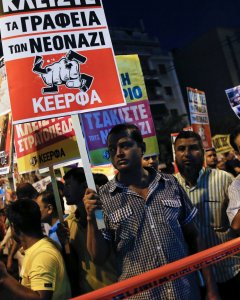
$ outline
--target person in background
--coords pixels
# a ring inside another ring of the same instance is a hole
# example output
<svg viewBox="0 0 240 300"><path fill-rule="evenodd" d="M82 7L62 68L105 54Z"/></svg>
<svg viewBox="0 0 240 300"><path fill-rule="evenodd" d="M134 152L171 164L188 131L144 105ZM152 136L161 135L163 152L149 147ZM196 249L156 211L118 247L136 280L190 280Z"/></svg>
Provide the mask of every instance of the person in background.
<svg viewBox="0 0 240 300"><path fill-rule="evenodd" d="M63 300L71 298L71 291L62 256L55 243L43 236L41 225L41 215L39 207L35 202L28 199L21 199L23 200L18 200L9 206L7 210L7 216L10 222L11 226L12 235L15 240L22 245L25 252L21 274L21 283L14 279L7 271L4 264L0 261L0 284L1 282L0 299L1 297L1 290L3 289L5 293L13 299L24 300L33 300L37 299L44 300Z"/></svg>
<svg viewBox="0 0 240 300"><path fill-rule="evenodd" d="M113 251L106 262L103 266L99 266L92 261L87 249L87 216L83 201L83 199L87 186L86 180L83 168L74 168L67 172L64 177L65 183L64 194L68 205L76 205L77 209L75 213L69 215L66 219L70 234L70 243L72 251L77 258L78 263L76 265L78 268L78 279L80 294L84 294L116 282L116 274L115 257ZM106 176L102 174L93 174L97 188L109 181Z"/></svg>
<svg viewBox="0 0 240 300"><path fill-rule="evenodd" d="M14 240L13 239L9 252L7 260L7 268L10 272L11 271L13 264L13 259L16 258L18 262L19 274L21 269L23 259L23 255L21 249L21 244L19 244ZM27 182L28 183L21 183L17 185L16 192L16 198L23 200L21 199L33 200L38 196L38 192L37 191L31 184ZM11 238L11 227L9 227L8 230L10 232L7 232L7 237ZM7 243L7 240L5 240L5 243Z"/></svg>
<svg viewBox="0 0 240 300"><path fill-rule="evenodd" d="M41 222L50 224L50 230L49 228L48 236L57 243L58 243L61 248L61 244L57 235L57 230L59 222L60 224L56 203L56 201L53 193L46 191L37 196L35 200L38 205L39 205L41 214ZM64 211L64 205L63 200L60 196L61 205L63 213Z"/></svg>
<svg viewBox="0 0 240 300"><path fill-rule="evenodd" d="M142 161L143 167L153 167L157 172L159 163L158 155L151 155L149 156L143 156Z"/></svg>
<svg viewBox="0 0 240 300"><path fill-rule="evenodd" d="M205 239L206 247L209 248L234 239L236 236L230 226L226 212L229 201L228 194L228 188L233 180L233 176L227 172L216 169L206 168L203 167L204 161L204 151L201 138L197 133L190 131L181 131L176 138L174 146L176 158L176 162L179 172L176 177L190 198L193 205L197 208L199 213L196 219L200 232L200 236ZM214 274L218 287L220 296L222 300L229 299L240 299L240 256L236 255L223 260L212 266Z"/></svg>
<svg viewBox="0 0 240 300"><path fill-rule="evenodd" d="M21 183L17 185L16 192L17 199L23 199L25 198L33 200L38 196L38 193L36 189L30 183L26 182L25 183Z"/></svg>
<svg viewBox="0 0 240 300"><path fill-rule="evenodd" d="M225 158L225 167L226 171L230 173L235 177L240 173L240 161L235 157L235 153L233 151L229 151L224 154Z"/></svg>
<svg viewBox="0 0 240 300"><path fill-rule="evenodd" d="M185 257L190 253L196 252L201 249L201 242L194 221L198 210L192 205L186 194L174 176L158 172L153 168L142 168L142 157L146 147L139 128L132 124L120 124L113 127L108 134L107 143L112 164L118 171L116 177L99 189L99 194L88 188L85 194L84 202L87 213L88 229L87 245L93 261L100 264L105 262L113 246L116 252L118 279L123 280L145 272ZM143 292L130 298L134 299L161 299L196 300L200 297L194 273ZM209 299L218 299L210 271L204 270L209 288L208 292ZM99 208L103 210L106 228L102 230L98 230L94 211Z"/></svg>
<svg viewBox="0 0 240 300"><path fill-rule="evenodd" d="M57 243L61 250L65 263L67 271L68 277L69 278L72 292L72 296L78 296L80 291L78 290L78 286L76 280L78 277L76 266L77 262L75 252L74 254L74 249L69 249L68 247L68 252L66 253L65 245L69 240L69 231L63 232L65 233L60 232L60 237L59 234L59 228L60 222L57 209L55 198L53 193L49 187L48 191L43 192L37 197L35 201L39 206L41 214L41 222L47 223L51 226L48 232L48 237L52 240ZM64 211L64 206L63 197L60 196L61 206L63 213ZM68 216L64 215L64 217L65 218Z"/></svg>
<svg viewBox="0 0 240 300"><path fill-rule="evenodd" d="M215 169L217 168L218 160L216 150L213 146L212 148L209 148L205 150L205 160L206 166L210 168Z"/></svg>
<svg viewBox="0 0 240 300"><path fill-rule="evenodd" d="M231 226L238 235L240 235L240 175L238 175L234 180L230 186L228 191L229 193L229 204L227 210L228 217L230 222ZM240 127L239 125L230 135L230 143L233 148L237 154L240 154Z"/></svg>

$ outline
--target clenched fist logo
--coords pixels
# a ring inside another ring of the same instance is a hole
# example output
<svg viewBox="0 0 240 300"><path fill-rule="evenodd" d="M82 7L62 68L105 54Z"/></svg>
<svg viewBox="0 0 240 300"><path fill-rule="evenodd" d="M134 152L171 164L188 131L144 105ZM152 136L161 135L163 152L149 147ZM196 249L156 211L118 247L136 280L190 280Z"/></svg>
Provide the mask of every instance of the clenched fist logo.
<svg viewBox="0 0 240 300"><path fill-rule="evenodd" d="M42 56L36 56L34 63L33 70L34 73L40 74L43 80L48 87L44 87L42 90L42 94L53 93L58 93L58 85L64 85L69 88L79 88L81 91L86 92L88 91L92 83L94 78L91 76L80 72L80 64L84 64L87 60L87 58L71 50L70 50L65 57L62 58L57 62L48 65L44 68L42 68L43 60Z"/></svg>

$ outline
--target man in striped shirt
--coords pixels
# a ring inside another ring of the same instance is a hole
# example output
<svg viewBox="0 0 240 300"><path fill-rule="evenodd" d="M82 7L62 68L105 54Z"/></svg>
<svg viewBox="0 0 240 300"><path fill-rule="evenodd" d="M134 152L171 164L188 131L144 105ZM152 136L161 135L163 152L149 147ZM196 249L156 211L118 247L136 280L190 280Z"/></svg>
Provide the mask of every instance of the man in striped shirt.
<svg viewBox="0 0 240 300"><path fill-rule="evenodd" d="M179 172L176 176L180 183L199 212L197 219L201 237L205 239L207 248L226 242L236 237L230 226L227 216L226 210L228 205L228 188L234 178L226 172L217 169L203 168L204 158L204 150L201 138L197 133L189 131L181 131L177 137L175 143L176 162L179 170ZM214 265L213 269L216 281L218 284L220 295L222 299L240 299L240 256L233 256Z"/></svg>
<svg viewBox="0 0 240 300"><path fill-rule="evenodd" d="M228 217L232 228L239 234L240 232L240 175L238 175L230 186L228 191L229 193L229 205L227 211ZM230 143L234 150L235 150L236 154L240 154L240 127L237 127L234 131L230 136Z"/></svg>

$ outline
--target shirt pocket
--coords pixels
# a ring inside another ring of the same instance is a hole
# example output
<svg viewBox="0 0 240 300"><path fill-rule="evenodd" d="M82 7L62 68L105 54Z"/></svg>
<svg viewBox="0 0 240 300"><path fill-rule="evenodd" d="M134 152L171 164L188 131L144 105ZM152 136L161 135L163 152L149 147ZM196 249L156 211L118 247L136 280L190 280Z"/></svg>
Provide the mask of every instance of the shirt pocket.
<svg viewBox="0 0 240 300"><path fill-rule="evenodd" d="M115 230L116 238L117 240L120 236L120 239L125 239L123 240L131 239L135 238L137 234L138 228L138 224L136 218L130 205L126 205L118 209L109 215L109 219L112 224L114 230Z"/></svg>
<svg viewBox="0 0 240 300"><path fill-rule="evenodd" d="M182 209L182 205L179 197L175 197L177 198L168 198L164 199L161 201L163 210L164 217L170 225L172 227L180 226L179 221Z"/></svg>
<svg viewBox="0 0 240 300"><path fill-rule="evenodd" d="M222 201L215 200L210 198L209 200L206 200L203 202L204 206L204 219L201 221L205 222L205 226L208 227L210 226L211 227L216 230L220 230L220 231L224 229L224 227L228 226L226 211L226 207L225 209L221 202Z"/></svg>

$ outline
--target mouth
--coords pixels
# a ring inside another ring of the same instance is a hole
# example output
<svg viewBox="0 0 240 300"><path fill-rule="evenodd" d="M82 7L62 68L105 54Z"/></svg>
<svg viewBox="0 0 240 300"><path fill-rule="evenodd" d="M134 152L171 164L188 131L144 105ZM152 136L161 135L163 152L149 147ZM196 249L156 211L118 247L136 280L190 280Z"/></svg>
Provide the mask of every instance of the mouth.
<svg viewBox="0 0 240 300"><path fill-rule="evenodd" d="M123 159L119 160L117 162L118 165L125 165L129 162L127 160Z"/></svg>
<svg viewBox="0 0 240 300"><path fill-rule="evenodd" d="M187 160L183 161L183 164L186 165L191 165L192 163L192 161L190 160Z"/></svg>

